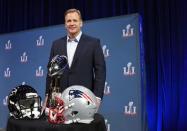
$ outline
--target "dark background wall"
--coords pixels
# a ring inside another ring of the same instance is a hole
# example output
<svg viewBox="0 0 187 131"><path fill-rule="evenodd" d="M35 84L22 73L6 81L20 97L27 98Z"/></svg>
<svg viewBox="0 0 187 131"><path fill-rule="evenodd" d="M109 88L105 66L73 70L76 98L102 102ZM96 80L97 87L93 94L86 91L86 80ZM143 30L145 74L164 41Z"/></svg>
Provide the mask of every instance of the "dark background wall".
<svg viewBox="0 0 187 131"><path fill-rule="evenodd" d="M88 20L106 17L124 15L134 13L139 13L143 19L143 24L144 40L147 83L147 103L148 123L150 131L162 131L160 130L169 131L182 131L187 130L185 123L187 120L187 104L185 101L187 98L186 91L187 93L187 74L184 72L187 72L187 44L186 46L187 38L187 25L186 27L187 19L187 4L185 0L0 0L0 34L1 34L41 27L55 25L64 23L64 11L69 8L78 8L82 13L84 20Z"/></svg>

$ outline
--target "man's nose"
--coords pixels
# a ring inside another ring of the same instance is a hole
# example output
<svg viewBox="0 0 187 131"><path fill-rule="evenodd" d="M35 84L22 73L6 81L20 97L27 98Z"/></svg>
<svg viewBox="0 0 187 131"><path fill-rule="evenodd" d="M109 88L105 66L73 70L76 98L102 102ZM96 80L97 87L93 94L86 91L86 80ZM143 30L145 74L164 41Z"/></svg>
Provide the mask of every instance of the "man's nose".
<svg viewBox="0 0 187 131"><path fill-rule="evenodd" d="M70 25L73 25L74 23L74 21L72 21L71 20Z"/></svg>

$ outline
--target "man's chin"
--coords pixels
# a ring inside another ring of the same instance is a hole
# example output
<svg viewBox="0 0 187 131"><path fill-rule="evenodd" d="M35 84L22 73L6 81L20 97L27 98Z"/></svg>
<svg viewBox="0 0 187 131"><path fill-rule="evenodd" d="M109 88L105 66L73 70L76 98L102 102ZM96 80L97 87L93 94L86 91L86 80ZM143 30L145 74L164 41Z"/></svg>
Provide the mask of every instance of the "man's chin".
<svg viewBox="0 0 187 131"><path fill-rule="evenodd" d="M69 32L69 35L71 36L75 36L79 33L75 32Z"/></svg>

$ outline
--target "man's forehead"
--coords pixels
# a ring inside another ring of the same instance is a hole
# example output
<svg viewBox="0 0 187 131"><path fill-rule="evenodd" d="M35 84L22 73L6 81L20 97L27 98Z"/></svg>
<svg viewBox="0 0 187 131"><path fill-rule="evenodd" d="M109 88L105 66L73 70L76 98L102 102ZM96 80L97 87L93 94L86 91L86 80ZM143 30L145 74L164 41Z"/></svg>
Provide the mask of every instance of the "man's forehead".
<svg viewBox="0 0 187 131"><path fill-rule="evenodd" d="M69 12L66 16L66 17L71 16L79 16L77 12Z"/></svg>
<svg viewBox="0 0 187 131"><path fill-rule="evenodd" d="M80 18L80 17L77 12L72 12L68 13L65 17L65 19L73 19Z"/></svg>

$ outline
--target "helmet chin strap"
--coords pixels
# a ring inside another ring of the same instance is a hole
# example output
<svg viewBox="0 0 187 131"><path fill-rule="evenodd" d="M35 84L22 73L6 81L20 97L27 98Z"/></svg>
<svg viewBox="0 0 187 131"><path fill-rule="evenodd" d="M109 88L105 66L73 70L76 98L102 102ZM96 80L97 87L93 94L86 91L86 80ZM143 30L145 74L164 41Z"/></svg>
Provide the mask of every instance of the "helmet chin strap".
<svg viewBox="0 0 187 131"><path fill-rule="evenodd" d="M74 119L65 121L64 124L67 124L76 123L80 121L80 118L76 118Z"/></svg>

